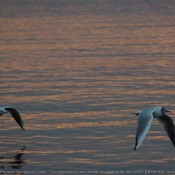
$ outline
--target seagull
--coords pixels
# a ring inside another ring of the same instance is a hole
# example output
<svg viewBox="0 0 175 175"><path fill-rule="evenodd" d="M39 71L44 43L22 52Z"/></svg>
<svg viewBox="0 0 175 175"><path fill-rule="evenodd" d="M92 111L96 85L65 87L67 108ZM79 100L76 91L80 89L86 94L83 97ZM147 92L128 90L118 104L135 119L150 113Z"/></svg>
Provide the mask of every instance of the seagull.
<svg viewBox="0 0 175 175"><path fill-rule="evenodd" d="M25 130L24 125L24 123L19 113L14 107L10 106L5 106L7 107L0 107L0 116L1 116L6 113L10 113L15 120L23 130Z"/></svg>
<svg viewBox="0 0 175 175"><path fill-rule="evenodd" d="M164 107L151 107L153 108L149 108L141 110L135 113L134 114L138 116L138 127L136 133L136 141L135 145L134 150L137 150L140 146L145 138L150 128L151 124L153 118L159 119L157 120L163 125L165 129L167 134L172 142L175 148L175 127L172 119L168 114L167 116L166 112L171 112Z"/></svg>

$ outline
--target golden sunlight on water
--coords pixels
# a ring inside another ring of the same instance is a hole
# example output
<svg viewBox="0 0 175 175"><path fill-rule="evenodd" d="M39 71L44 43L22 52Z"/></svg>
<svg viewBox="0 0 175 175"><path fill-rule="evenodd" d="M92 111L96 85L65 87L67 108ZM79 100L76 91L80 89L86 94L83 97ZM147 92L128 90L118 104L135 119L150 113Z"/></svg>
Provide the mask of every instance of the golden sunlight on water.
<svg viewBox="0 0 175 175"><path fill-rule="evenodd" d="M48 175L51 170L102 170L106 172L112 170L132 170L133 175L138 169L145 170L151 169L172 170L174 165L174 149L161 124L154 120L146 138L137 152L133 150L135 142L135 134L137 127L137 117L131 113L150 106L167 106L172 112L173 119L175 84L173 59L174 61L174 23L171 10L166 10L169 6L165 6L166 15L156 11L149 13L145 10L151 8L148 2L142 5L131 3L129 8L123 1L115 10L111 7L120 1L115 1L105 6L96 6L100 9L94 11L89 7L94 7L90 2L85 6L84 11L71 11L75 4L70 4L63 9L69 9L68 14L62 15L63 11L48 11L49 8L58 3L60 8L67 4L56 2L49 4L47 9L44 5L45 0L39 7L38 15L34 13L29 13L27 5L23 4L19 8L19 12L3 17L4 12L1 5L2 14L1 21L0 51L1 55L0 84L1 106L9 105L16 106L24 121L26 130L22 131L9 114L4 114L1 118L0 165L2 170L16 169L46 171ZM162 12L159 8L161 3L157 3L156 9ZM26 15L21 12L21 8L26 10ZM127 12L130 8L136 13ZM162 19L167 20L162 23Z"/></svg>
<svg viewBox="0 0 175 175"><path fill-rule="evenodd" d="M93 62L77 59L68 60L64 61L59 58L59 61L55 59L55 64L47 58L47 65L43 65L41 60L36 60L38 65L37 68L31 66L24 70L21 68L26 66L21 59L20 63L21 71L12 70L13 74L8 69L4 70L7 75L1 78L5 83L0 87L4 94L2 97L4 104L8 104L8 100L13 105L17 106L25 122L26 131L22 132L19 127L8 114L4 115L1 124L1 133L9 136L2 138L1 145L15 145L13 140L15 137L15 144L20 145L25 145L26 149L23 151L26 158L21 165L29 164L28 169L32 167L38 168L47 161L48 170L50 166L56 167L57 157L61 159L60 166L67 168L72 164L76 170L81 163L83 167L99 167L101 170L105 163L109 169L117 164L122 168L127 167L131 169L138 164L145 165L150 156L146 152L152 148L152 160L150 160L152 168L158 163L163 163L172 161L173 155L168 158L164 158L163 149L161 153L156 151L157 144L166 145L172 146L165 133L162 134L162 127L156 122L153 123L153 131L150 131L141 149L141 152L134 152L133 147L135 143L135 134L137 121L136 117L129 114L138 110L145 106L156 105L160 104L164 106L163 95L166 94L170 101L166 106L174 107L171 103L171 94L173 91L171 88L174 84L173 80L169 77L162 75L163 78L156 77L156 71L161 72L153 67L151 68L157 81L154 81L149 75L143 73L148 70L146 68L142 74L142 68L139 72L139 60L135 59L135 63L124 61L119 59L115 59L100 61L96 58ZM163 69L167 69L169 61L157 62L155 64L157 67L163 64ZM168 83L169 90L165 89L164 82L165 78ZM137 156L146 153L144 160ZM11 161L8 158L3 160L7 163ZM128 69L128 73L122 70ZM145 98L144 102L140 97ZM41 155L38 158L34 155ZM36 61L31 59L31 63ZM6 82L6 77L8 77L8 82ZM11 132L15 130L16 134ZM137 157L135 160L131 160L135 157ZM143 89L146 85L147 89ZM8 94L6 89L8 86ZM47 69L47 72L42 71Z"/></svg>

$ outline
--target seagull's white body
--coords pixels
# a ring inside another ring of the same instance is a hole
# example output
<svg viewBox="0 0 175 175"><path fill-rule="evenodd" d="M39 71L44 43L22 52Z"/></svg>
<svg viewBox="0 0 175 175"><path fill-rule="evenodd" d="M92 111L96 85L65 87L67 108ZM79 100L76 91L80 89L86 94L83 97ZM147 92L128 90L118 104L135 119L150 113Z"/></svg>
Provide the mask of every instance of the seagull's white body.
<svg viewBox="0 0 175 175"><path fill-rule="evenodd" d="M175 146L175 128L171 117L164 113L169 112L165 107L151 107L153 108L149 108L138 111L135 115L138 115L138 126L136 134L136 141L135 145L134 150L137 150L140 146L145 138L150 128L153 118L157 118L163 125L166 131L174 146Z"/></svg>
<svg viewBox="0 0 175 175"><path fill-rule="evenodd" d="M7 107L0 107L0 116L1 116L5 113L10 113L15 120L23 130L25 130L24 125L24 123L19 113L14 107L10 106L5 106Z"/></svg>

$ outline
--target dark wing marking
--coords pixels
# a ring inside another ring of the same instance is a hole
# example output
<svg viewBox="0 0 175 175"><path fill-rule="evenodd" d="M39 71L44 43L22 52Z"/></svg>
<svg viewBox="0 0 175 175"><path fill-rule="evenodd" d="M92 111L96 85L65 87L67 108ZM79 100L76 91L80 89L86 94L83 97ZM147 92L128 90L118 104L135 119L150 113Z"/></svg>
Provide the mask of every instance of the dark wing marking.
<svg viewBox="0 0 175 175"><path fill-rule="evenodd" d="M134 149L135 151L138 144L138 139L136 135L136 140Z"/></svg>
<svg viewBox="0 0 175 175"><path fill-rule="evenodd" d="M24 125L24 123L20 115L16 109L11 107L5 107L4 109L9 112L10 112L13 117L15 120L23 130L25 130Z"/></svg>
<svg viewBox="0 0 175 175"><path fill-rule="evenodd" d="M175 128L172 118L166 114L164 114L164 115L158 118L157 118L164 127L166 131L167 134L171 140L175 148Z"/></svg>

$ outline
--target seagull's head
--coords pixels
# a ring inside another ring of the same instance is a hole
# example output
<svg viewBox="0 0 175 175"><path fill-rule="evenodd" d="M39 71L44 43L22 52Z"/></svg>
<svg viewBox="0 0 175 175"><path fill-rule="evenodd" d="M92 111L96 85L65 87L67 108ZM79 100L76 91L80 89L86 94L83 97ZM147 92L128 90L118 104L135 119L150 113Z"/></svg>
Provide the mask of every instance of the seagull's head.
<svg viewBox="0 0 175 175"><path fill-rule="evenodd" d="M162 106L161 111L164 115L166 112L171 112L168 110L164 107L163 108Z"/></svg>
<svg viewBox="0 0 175 175"><path fill-rule="evenodd" d="M8 113L7 112L4 108L0 108L0 115L1 117L4 113Z"/></svg>

